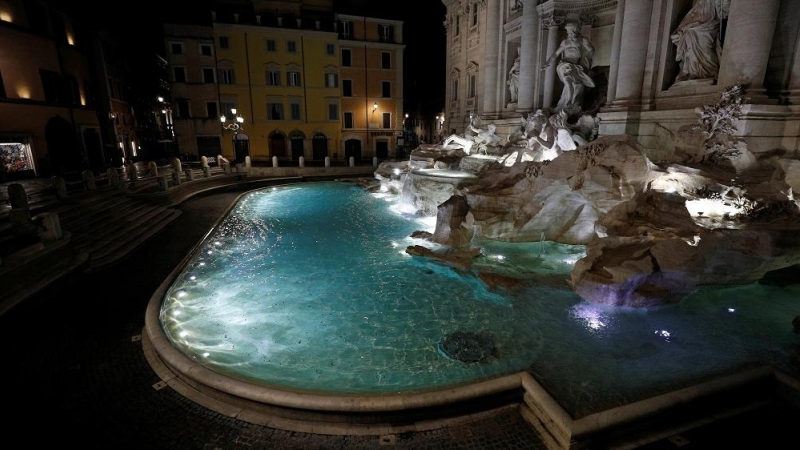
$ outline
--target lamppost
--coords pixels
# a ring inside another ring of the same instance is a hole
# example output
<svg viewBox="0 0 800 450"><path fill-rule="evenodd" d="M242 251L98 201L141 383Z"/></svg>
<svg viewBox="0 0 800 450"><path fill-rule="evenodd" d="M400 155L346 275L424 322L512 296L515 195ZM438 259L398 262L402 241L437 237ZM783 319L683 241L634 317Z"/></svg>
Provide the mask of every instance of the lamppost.
<svg viewBox="0 0 800 450"><path fill-rule="evenodd" d="M166 132L162 131L158 142L163 143L165 147L165 156L169 157L174 150L173 145L175 142L175 136L173 114L170 103L166 101L163 96L158 96L157 100L161 108L160 112L164 115L164 119L162 125L166 130Z"/></svg>
<svg viewBox="0 0 800 450"><path fill-rule="evenodd" d="M233 132L232 141L232 145L234 160L238 160L237 150L236 145L238 135L240 131L244 131L243 128L244 118L239 114L237 114L237 110L235 108L231 108L231 113L233 116L233 120L229 123L226 121L228 120L225 115L221 115L220 118L221 123L224 130L231 131Z"/></svg>
<svg viewBox="0 0 800 450"><path fill-rule="evenodd" d="M443 134L444 134L443 128L444 128L445 117L444 113L436 116L434 124L434 138L437 142L441 142L444 138ZM470 118L473 116L470 114Z"/></svg>

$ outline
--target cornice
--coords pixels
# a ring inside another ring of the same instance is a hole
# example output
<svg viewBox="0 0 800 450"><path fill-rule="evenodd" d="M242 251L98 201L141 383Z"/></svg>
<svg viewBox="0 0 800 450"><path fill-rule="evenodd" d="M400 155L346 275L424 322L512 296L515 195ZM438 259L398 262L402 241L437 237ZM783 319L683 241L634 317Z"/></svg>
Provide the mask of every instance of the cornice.
<svg viewBox="0 0 800 450"><path fill-rule="evenodd" d="M540 17L572 15L582 15L593 14L599 12L616 8L618 0L548 0L540 3L537 7L537 11Z"/></svg>

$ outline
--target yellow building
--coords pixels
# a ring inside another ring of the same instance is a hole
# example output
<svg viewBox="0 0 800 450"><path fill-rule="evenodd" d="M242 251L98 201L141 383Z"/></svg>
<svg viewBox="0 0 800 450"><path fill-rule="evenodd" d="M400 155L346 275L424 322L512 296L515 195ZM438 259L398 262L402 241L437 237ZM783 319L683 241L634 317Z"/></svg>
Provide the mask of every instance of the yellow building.
<svg viewBox="0 0 800 450"><path fill-rule="evenodd" d="M165 25L168 58L173 75L173 109L177 111L175 126L182 151L191 156L215 156L219 154L240 162L248 155L253 162L271 162L274 157L289 162L303 157L305 161L348 160L351 155L357 161L392 157L403 128L403 50L401 21L334 14L332 1L287 0L283 1L216 2L210 25Z"/></svg>
<svg viewBox="0 0 800 450"><path fill-rule="evenodd" d="M394 155L398 137L402 138L403 122L403 66L402 21L339 14L336 19L339 38L342 85L342 147L346 158L353 156L356 160L377 156L380 160Z"/></svg>
<svg viewBox="0 0 800 450"><path fill-rule="evenodd" d="M237 160L248 154L252 160L288 159L322 160L326 157L336 158L342 156L338 146L341 123L337 34L333 31L324 31L320 22L314 22L312 28L284 28L257 23L253 25L215 22L213 26L215 39L219 81L220 111L230 117L232 107L243 117L242 129L237 133ZM233 137L223 143L223 155L234 158Z"/></svg>

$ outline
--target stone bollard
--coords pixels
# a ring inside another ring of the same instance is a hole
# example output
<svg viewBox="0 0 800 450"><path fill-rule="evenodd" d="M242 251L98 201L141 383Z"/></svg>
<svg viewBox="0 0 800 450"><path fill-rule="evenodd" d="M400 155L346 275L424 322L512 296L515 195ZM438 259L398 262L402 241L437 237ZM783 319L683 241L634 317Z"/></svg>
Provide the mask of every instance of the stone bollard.
<svg viewBox="0 0 800 450"><path fill-rule="evenodd" d="M96 185L94 175L92 171L87 169L82 172L82 178L85 189L91 191L96 190Z"/></svg>
<svg viewBox="0 0 800 450"><path fill-rule="evenodd" d="M222 163L223 172L226 174L230 174L231 172L230 162L226 160Z"/></svg>
<svg viewBox="0 0 800 450"><path fill-rule="evenodd" d="M179 174L182 170L182 164L179 158L173 158L171 162L172 167L175 172Z"/></svg>
<svg viewBox="0 0 800 450"><path fill-rule="evenodd" d="M301 168L305 167L305 163L304 158L305 157L301 156L298 161L299 163L299 167Z"/></svg>
<svg viewBox="0 0 800 450"><path fill-rule="evenodd" d="M186 176L187 181L193 181L194 179L194 171L189 167L188 167L184 169L184 172Z"/></svg>
<svg viewBox="0 0 800 450"><path fill-rule="evenodd" d="M32 220L29 208L25 207L26 208L12 208L8 214L9 222L12 228L12 232L15 236L33 238L38 238L38 229Z"/></svg>
<svg viewBox="0 0 800 450"><path fill-rule="evenodd" d="M352 155L349 159L349 165L350 167L354 167L355 163L354 157Z"/></svg>
<svg viewBox="0 0 800 450"><path fill-rule="evenodd" d="M167 177L165 176L160 176L162 177L158 177L158 181L159 187L162 191L167 191L169 187L169 181Z"/></svg>
<svg viewBox="0 0 800 450"><path fill-rule="evenodd" d="M272 164L273 168L277 168L278 166L278 160L277 156L273 156L272 159Z"/></svg>
<svg viewBox="0 0 800 450"><path fill-rule="evenodd" d="M149 161L147 167L148 165L148 171L151 177L158 177L158 169L157 164L153 161Z"/></svg>
<svg viewBox="0 0 800 450"><path fill-rule="evenodd" d="M135 164L133 163L129 163L126 167L126 173L128 177L129 183L134 184L138 179L138 172Z"/></svg>
<svg viewBox="0 0 800 450"><path fill-rule="evenodd" d="M330 167L330 157L326 156L324 161L326 169L328 167Z"/></svg>
<svg viewBox="0 0 800 450"><path fill-rule="evenodd" d="M68 194L66 183L64 178L60 176L53 176L51 179L51 183L55 189L57 197L62 199L67 198Z"/></svg>
<svg viewBox="0 0 800 450"><path fill-rule="evenodd" d="M207 165L203 167L202 168L204 176L204 177L208 178L211 177L211 168Z"/></svg>
<svg viewBox="0 0 800 450"><path fill-rule="evenodd" d="M245 158L245 168L248 172L251 167L252 167L251 162L251 158L248 154Z"/></svg>
<svg viewBox="0 0 800 450"><path fill-rule="evenodd" d="M23 185L19 183L13 183L8 186L7 190L10 204L12 209L21 209L29 207L28 201L28 197L25 189Z"/></svg>
<svg viewBox="0 0 800 450"><path fill-rule="evenodd" d="M41 219L41 225L43 229L41 233L41 239L45 242L51 242L56 241L62 238L63 234L58 214L54 212L47 212L39 215L38 218Z"/></svg>
<svg viewBox="0 0 800 450"><path fill-rule="evenodd" d="M171 174L172 178L173 185L177 186L181 184L181 181L180 172L174 172Z"/></svg>
<svg viewBox="0 0 800 450"><path fill-rule="evenodd" d="M201 167L209 167L208 159L206 156L202 156L201 159Z"/></svg>
<svg viewBox="0 0 800 450"><path fill-rule="evenodd" d="M107 177L109 185L115 187L119 185L119 175L116 168L112 167L107 169Z"/></svg>
<svg viewBox="0 0 800 450"><path fill-rule="evenodd" d="M374 158L373 156L373 167L378 167L378 159L376 155Z"/></svg>
<svg viewBox="0 0 800 450"><path fill-rule="evenodd" d="M222 167L224 160L225 160L221 154L218 154L216 158L217 159L217 163L218 167Z"/></svg>

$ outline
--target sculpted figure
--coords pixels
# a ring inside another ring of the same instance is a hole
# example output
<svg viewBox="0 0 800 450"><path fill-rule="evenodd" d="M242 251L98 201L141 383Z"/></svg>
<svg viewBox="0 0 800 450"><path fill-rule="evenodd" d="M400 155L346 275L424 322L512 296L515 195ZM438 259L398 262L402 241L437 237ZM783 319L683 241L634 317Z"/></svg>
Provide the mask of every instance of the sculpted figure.
<svg viewBox="0 0 800 450"><path fill-rule="evenodd" d="M476 127L471 123L468 128L475 134L464 137L453 134L444 140L443 145L445 147L453 143L462 147L467 156L471 153L473 146L477 146L477 152L487 154L488 147L494 147L498 145L502 138L495 133L496 129L496 124L489 124L486 129L481 129Z"/></svg>
<svg viewBox="0 0 800 450"><path fill-rule="evenodd" d="M675 82L696 79L708 79L717 77L719 69L719 60L722 51L720 37L720 21L727 17L731 0L698 0L680 23L670 38L677 48L676 59L680 64L680 71Z"/></svg>
<svg viewBox="0 0 800 450"><path fill-rule="evenodd" d="M573 134L567 121L567 115L565 111L551 115L540 134L533 136L529 142L529 147L534 147L537 143L542 146L542 160L552 160L564 151L568 151L575 150L579 144L573 138Z"/></svg>
<svg viewBox="0 0 800 450"><path fill-rule="evenodd" d="M524 161L537 161L537 150L541 148L532 138L540 134L548 121L548 116L546 111L539 109L528 114L527 119L523 119L519 129L512 132L508 138L508 142L504 146L505 149L512 149L500 162L507 166L512 166Z"/></svg>
<svg viewBox="0 0 800 450"><path fill-rule="evenodd" d="M571 22L564 25L568 36L560 44L556 51L549 57L545 65L545 69L551 65L554 60L558 60L557 73L564 85L561 97L555 109L557 111L579 107L583 92L586 87L592 88L596 85L587 73L591 70L594 48L588 39L580 34L578 24Z"/></svg>
<svg viewBox="0 0 800 450"><path fill-rule="evenodd" d="M509 87L510 98L509 105L517 103L518 99L518 92L520 68L520 49L518 46L517 51L517 56L509 72L508 77L507 83Z"/></svg>

